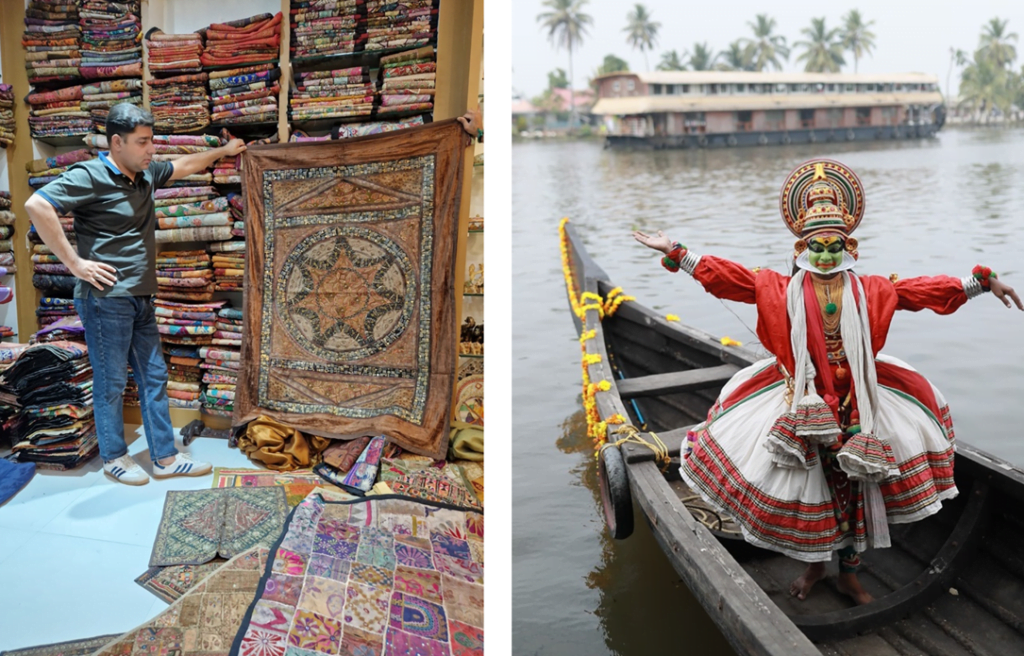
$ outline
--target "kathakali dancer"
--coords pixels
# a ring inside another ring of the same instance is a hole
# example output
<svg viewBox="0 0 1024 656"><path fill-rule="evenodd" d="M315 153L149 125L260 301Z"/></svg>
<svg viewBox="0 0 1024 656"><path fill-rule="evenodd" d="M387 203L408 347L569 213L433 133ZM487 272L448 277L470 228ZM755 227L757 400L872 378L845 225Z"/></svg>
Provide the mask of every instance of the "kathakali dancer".
<svg viewBox="0 0 1024 656"><path fill-rule="evenodd" d="M945 398L926 378L901 360L881 354L895 310L928 310L948 315L973 298L990 291L1010 308L1010 299L1023 311L1019 296L988 268L979 266L963 278L944 276L903 278L854 274L859 251L853 233L863 217L865 204L861 181L847 166L833 160L815 159L800 165L785 179L779 204L785 224L796 236L793 275L787 277L769 269L752 270L722 258L698 254L664 236L633 233L638 242L666 254L661 263L671 271L684 270L717 298L757 305L757 336L773 356L738 372L724 387L704 422L696 428L681 468L682 478L712 506L738 521L746 541L810 564L791 587L791 594L803 600L813 585L825 576L825 564L839 551L839 589L860 605L872 600L855 577L861 551L891 546L888 525L918 521L939 511L943 501L955 497L953 425Z"/></svg>

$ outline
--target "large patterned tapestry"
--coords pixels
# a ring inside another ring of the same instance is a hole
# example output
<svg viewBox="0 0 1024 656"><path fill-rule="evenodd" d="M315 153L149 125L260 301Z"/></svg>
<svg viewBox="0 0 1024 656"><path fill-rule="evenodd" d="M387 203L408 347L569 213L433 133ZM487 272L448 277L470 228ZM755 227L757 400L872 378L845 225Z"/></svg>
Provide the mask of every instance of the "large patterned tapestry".
<svg viewBox="0 0 1024 656"><path fill-rule="evenodd" d="M455 369L454 268L458 206L467 136L458 122L447 121L387 134L339 141L292 143L250 147L245 156L244 194L248 210L245 326L240 377L235 402L235 424L245 423L262 414L305 432L331 437L385 434L403 448L436 458L444 458Z"/></svg>
<svg viewBox="0 0 1024 656"><path fill-rule="evenodd" d="M375 654L382 655L483 656L483 517L482 513L387 496L351 502L329 502L314 493L293 511L279 543L275 545L253 602L245 616L231 652L232 656L293 656Z"/></svg>

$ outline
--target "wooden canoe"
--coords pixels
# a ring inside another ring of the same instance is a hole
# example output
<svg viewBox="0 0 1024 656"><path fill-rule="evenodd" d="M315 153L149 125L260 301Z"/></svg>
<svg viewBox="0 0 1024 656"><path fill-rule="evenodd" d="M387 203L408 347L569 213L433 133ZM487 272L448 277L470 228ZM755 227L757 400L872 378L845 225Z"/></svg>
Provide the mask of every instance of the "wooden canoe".
<svg viewBox="0 0 1024 656"><path fill-rule="evenodd" d="M915 654L946 656L999 656L1024 652L1024 470L959 441L954 473L960 494L936 515L912 524L891 526L892 548L865 552L859 579L876 600L859 608L835 589L836 562L830 565L829 578L817 584L805 602L794 600L787 591L806 565L745 543L731 522L714 514L678 478L678 458L688 427L701 421L732 373L756 360L748 349L722 346L713 336L663 317L633 300L602 320L595 308L573 318L579 330L596 330L596 337L584 341L587 353L601 355L600 361L588 366L591 383L610 382L611 390L595 394L598 413L603 419L619 413L644 431L654 431L666 445L673 461L663 474L649 448L631 443L605 450L612 458L601 458L602 490L606 520L614 535L629 533L635 501L677 572L739 655L778 656L846 655L853 656L904 656ZM576 298L588 291L606 298L615 285L587 253L572 225L566 225L565 249Z"/></svg>

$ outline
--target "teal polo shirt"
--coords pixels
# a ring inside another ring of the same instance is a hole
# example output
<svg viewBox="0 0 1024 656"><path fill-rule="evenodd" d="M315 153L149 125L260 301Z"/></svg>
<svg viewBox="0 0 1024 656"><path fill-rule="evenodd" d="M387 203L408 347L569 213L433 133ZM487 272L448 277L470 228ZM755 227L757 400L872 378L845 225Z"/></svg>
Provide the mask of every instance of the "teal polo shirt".
<svg viewBox="0 0 1024 656"><path fill-rule="evenodd" d="M111 265L117 269L117 284L102 291L80 280L76 281L75 298L85 298L88 290L96 297L133 296L151 296L157 293L154 191L167 183L174 171L171 162L152 161L147 170L135 175L134 181L120 171L109 157L109 152L100 152L98 158L72 165L68 170L36 192L56 208L58 213L73 216L79 257Z"/></svg>

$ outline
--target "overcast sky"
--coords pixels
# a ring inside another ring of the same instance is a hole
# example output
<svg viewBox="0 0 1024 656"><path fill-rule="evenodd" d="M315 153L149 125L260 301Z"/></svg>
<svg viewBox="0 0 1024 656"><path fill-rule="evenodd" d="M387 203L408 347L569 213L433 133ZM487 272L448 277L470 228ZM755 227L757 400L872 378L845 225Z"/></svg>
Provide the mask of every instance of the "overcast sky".
<svg viewBox="0 0 1024 656"><path fill-rule="evenodd" d="M838 27L840 19L850 8L858 8L865 20L874 20L875 51L860 61L860 73L920 72L937 75L944 89L949 68L951 46L972 52L977 48L982 25L995 16L1009 20L1009 31L1024 35L1024 0L866 0L829 2L746 0L648 0L644 3L654 20L661 23L658 44L648 55L652 71L656 67L662 52L691 50L695 42L707 42L715 52L725 49L732 40L753 35L748 24L759 13L767 13L777 21L777 33L786 37L789 44L804 38L799 31L810 24L810 18L825 16L827 28ZM515 0L513 14L513 89L529 98L541 93L547 86L547 73L558 67L568 69L568 53L552 48L536 17L546 10L541 0ZM590 0L583 8L594 20L582 47L573 53L575 88L583 88L608 53L627 60L632 71L645 71L643 54L628 47L623 30L633 3L610 0ZM783 68L786 72L803 70L796 62L796 48ZM852 57L848 57L844 72L853 72ZM953 72L952 87L957 88L958 72ZM1024 48L1018 38L1018 50L1024 55ZM1014 66L1019 68L1023 59L1019 56Z"/></svg>

